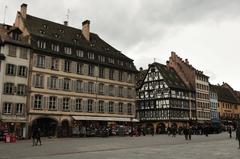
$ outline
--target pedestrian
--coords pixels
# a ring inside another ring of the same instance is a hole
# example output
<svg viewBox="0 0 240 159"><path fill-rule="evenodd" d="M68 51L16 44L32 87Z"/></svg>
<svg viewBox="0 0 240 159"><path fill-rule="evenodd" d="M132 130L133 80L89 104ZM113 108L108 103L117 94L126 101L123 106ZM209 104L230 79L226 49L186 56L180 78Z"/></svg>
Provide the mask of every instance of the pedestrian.
<svg viewBox="0 0 240 159"><path fill-rule="evenodd" d="M172 137L176 137L177 130L176 126L173 126L172 129Z"/></svg>
<svg viewBox="0 0 240 159"><path fill-rule="evenodd" d="M35 146L36 145L37 133L37 129L35 128L33 128L32 135L32 141L33 145L31 146Z"/></svg>
<svg viewBox="0 0 240 159"><path fill-rule="evenodd" d="M209 129L207 124L204 128L204 132L206 137L208 137L208 134L209 132L208 133Z"/></svg>
<svg viewBox="0 0 240 159"><path fill-rule="evenodd" d="M239 143L239 147L238 147L240 150L240 124L237 128L236 133L236 137Z"/></svg>
<svg viewBox="0 0 240 159"><path fill-rule="evenodd" d="M171 129L168 125L167 132L167 133L169 137L171 133Z"/></svg>
<svg viewBox="0 0 240 159"><path fill-rule="evenodd" d="M42 146L41 141L40 128L37 129L36 137L37 141L36 142L36 147L38 145L38 141L41 147L41 144Z"/></svg>
<svg viewBox="0 0 240 159"><path fill-rule="evenodd" d="M189 140L191 140L191 137L193 133L192 126L191 127L190 125L188 134Z"/></svg>
<svg viewBox="0 0 240 159"><path fill-rule="evenodd" d="M232 138L232 129L230 125L228 128L228 131L230 139Z"/></svg>
<svg viewBox="0 0 240 159"><path fill-rule="evenodd" d="M185 137L185 140L188 140L189 130L186 126L185 126L183 130L183 133Z"/></svg>
<svg viewBox="0 0 240 159"><path fill-rule="evenodd" d="M154 136L154 127L151 127L150 132L151 130L151 135Z"/></svg>

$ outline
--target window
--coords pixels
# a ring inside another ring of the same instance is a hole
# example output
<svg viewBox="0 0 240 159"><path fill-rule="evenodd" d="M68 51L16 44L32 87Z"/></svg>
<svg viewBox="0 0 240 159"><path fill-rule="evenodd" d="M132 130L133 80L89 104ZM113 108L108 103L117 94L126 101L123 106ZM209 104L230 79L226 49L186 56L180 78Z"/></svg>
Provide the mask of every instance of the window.
<svg viewBox="0 0 240 159"><path fill-rule="evenodd" d="M37 43L37 47L42 49L46 49L46 42L38 40Z"/></svg>
<svg viewBox="0 0 240 159"><path fill-rule="evenodd" d="M114 103L110 101L109 104L109 113L113 113L113 107Z"/></svg>
<svg viewBox="0 0 240 159"><path fill-rule="evenodd" d="M16 106L16 115L23 115L23 110L24 104L22 103L17 103Z"/></svg>
<svg viewBox="0 0 240 159"><path fill-rule="evenodd" d="M63 111L68 111L69 110L69 106L70 98L63 98Z"/></svg>
<svg viewBox="0 0 240 159"><path fill-rule="evenodd" d="M94 70L95 66L91 65L89 65L88 74L90 76L94 76Z"/></svg>
<svg viewBox="0 0 240 159"><path fill-rule="evenodd" d="M65 78L63 82L63 89L66 90L70 90L70 79Z"/></svg>
<svg viewBox="0 0 240 159"><path fill-rule="evenodd" d="M94 60L94 53L92 53L88 52L88 58Z"/></svg>
<svg viewBox="0 0 240 159"><path fill-rule="evenodd" d="M51 76L49 79L49 88L52 89L57 89L57 84L58 78L54 76Z"/></svg>
<svg viewBox="0 0 240 159"><path fill-rule="evenodd" d="M3 113L6 114L11 114L12 112L12 108L13 104L11 103L4 103L4 108Z"/></svg>
<svg viewBox="0 0 240 159"><path fill-rule="evenodd" d="M44 86L44 76L39 74L36 75L36 80L35 87L39 88L43 88Z"/></svg>
<svg viewBox="0 0 240 159"><path fill-rule="evenodd" d="M105 57L100 55L99 54L98 59L100 62L105 62Z"/></svg>
<svg viewBox="0 0 240 159"><path fill-rule="evenodd" d="M16 57L16 46L12 45L9 45L9 51L8 55L14 57Z"/></svg>
<svg viewBox="0 0 240 159"><path fill-rule="evenodd" d="M41 109L42 108L43 100L43 96L41 95L35 95L34 97L34 101L33 105L34 103L33 108L36 109Z"/></svg>
<svg viewBox="0 0 240 159"><path fill-rule="evenodd" d="M54 96L50 96L49 99L49 110L56 110L56 107L57 103L56 105L57 99L58 98Z"/></svg>
<svg viewBox="0 0 240 159"><path fill-rule="evenodd" d="M68 47L64 47L64 52L65 54L69 54L69 56L72 52L72 49Z"/></svg>
<svg viewBox="0 0 240 159"><path fill-rule="evenodd" d="M59 52L59 45L55 44L52 44L51 47L52 51L57 52Z"/></svg>
<svg viewBox="0 0 240 159"><path fill-rule="evenodd" d="M99 93L100 94L104 94L104 84L103 83L99 83L99 91L98 89Z"/></svg>
<svg viewBox="0 0 240 159"><path fill-rule="evenodd" d="M114 95L114 86L113 85L109 85L109 95L112 96Z"/></svg>
<svg viewBox="0 0 240 159"><path fill-rule="evenodd" d="M93 82L89 82L88 85L88 93L94 93L94 83Z"/></svg>
<svg viewBox="0 0 240 159"><path fill-rule="evenodd" d="M99 67L99 78L104 78L104 68L103 67Z"/></svg>
<svg viewBox="0 0 240 159"><path fill-rule="evenodd" d="M37 67L45 68L45 56L37 55Z"/></svg>
<svg viewBox="0 0 240 159"><path fill-rule="evenodd" d="M15 75L16 73L16 66L12 64L7 64L6 67L6 74L9 75Z"/></svg>
<svg viewBox="0 0 240 159"><path fill-rule="evenodd" d="M5 83L4 86L4 93L7 94L14 94L14 83Z"/></svg>
<svg viewBox="0 0 240 159"><path fill-rule="evenodd" d="M76 105L75 110L78 111L82 111L82 103L81 105L82 101L81 99L76 99Z"/></svg>
<svg viewBox="0 0 240 159"><path fill-rule="evenodd" d="M127 78L127 82L132 82L132 75L129 73L128 72Z"/></svg>
<svg viewBox="0 0 240 159"><path fill-rule="evenodd" d="M77 63L77 74L83 74L83 64L81 63Z"/></svg>
<svg viewBox="0 0 240 159"><path fill-rule="evenodd" d="M84 57L84 52L81 50L76 50L76 55L79 57Z"/></svg>
<svg viewBox="0 0 240 159"><path fill-rule="evenodd" d="M99 101L99 106L98 111L102 113L103 111L104 113L104 101Z"/></svg>
<svg viewBox="0 0 240 159"><path fill-rule="evenodd" d="M93 100L88 100L87 110L88 112L92 112L93 110Z"/></svg>
<svg viewBox="0 0 240 159"><path fill-rule="evenodd" d="M112 64L114 64L114 59L112 58L108 58L108 62Z"/></svg>
<svg viewBox="0 0 240 159"><path fill-rule="evenodd" d="M119 81L123 81L123 74L120 70L119 73Z"/></svg>
<svg viewBox="0 0 240 159"><path fill-rule="evenodd" d="M132 113L132 104L130 103L128 103L127 108L127 112L130 116Z"/></svg>
<svg viewBox="0 0 240 159"><path fill-rule="evenodd" d="M18 66L18 76L25 77L27 77L27 67L25 66Z"/></svg>
<svg viewBox="0 0 240 159"><path fill-rule="evenodd" d="M114 75L114 71L115 70L111 69L109 71L109 79L113 80Z"/></svg>
<svg viewBox="0 0 240 159"><path fill-rule="evenodd" d="M58 70L58 59L56 58L52 58L51 61L51 69L54 70Z"/></svg>
<svg viewBox="0 0 240 159"><path fill-rule="evenodd" d="M26 48L21 48L20 51L20 56L19 57L23 59L28 59L28 49Z"/></svg>
<svg viewBox="0 0 240 159"><path fill-rule="evenodd" d="M26 90L27 86L22 84L18 84L17 89L17 95L24 96L26 95Z"/></svg>
<svg viewBox="0 0 240 159"><path fill-rule="evenodd" d="M64 63L64 71L66 72L70 72L71 61L69 61L65 60Z"/></svg>
<svg viewBox="0 0 240 159"><path fill-rule="evenodd" d="M82 81L81 80L77 80L76 83L76 87L75 85L76 89L76 92L82 92L83 91L82 88Z"/></svg>
<svg viewBox="0 0 240 159"><path fill-rule="evenodd" d="M119 103L118 107L118 111L119 113L123 113L123 103Z"/></svg>
<svg viewBox="0 0 240 159"><path fill-rule="evenodd" d="M123 66L123 61L118 60L118 65Z"/></svg>
<svg viewBox="0 0 240 159"><path fill-rule="evenodd" d="M17 40L21 40L20 39L19 33L14 32L13 31L12 36L13 39L19 41Z"/></svg>

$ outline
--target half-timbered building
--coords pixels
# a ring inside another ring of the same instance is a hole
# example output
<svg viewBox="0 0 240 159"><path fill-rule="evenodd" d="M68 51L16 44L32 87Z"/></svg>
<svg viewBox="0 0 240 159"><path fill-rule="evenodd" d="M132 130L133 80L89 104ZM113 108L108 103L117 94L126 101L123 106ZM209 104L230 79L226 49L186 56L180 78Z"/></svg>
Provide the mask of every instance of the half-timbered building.
<svg viewBox="0 0 240 159"><path fill-rule="evenodd" d="M186 124L190 121L196 119L195 106L195 99L194 92L188 89L188 88L177 74L174 69L161 64L156 62L148 66L148 70L138 72L145 75L138 76L143 77L139 81L137 91L137 102L138 104L137 111L140 121L146 126L154 126L156 130L156 133L160 133L164 131L166 127L174 125L179 126Z"/></svg>

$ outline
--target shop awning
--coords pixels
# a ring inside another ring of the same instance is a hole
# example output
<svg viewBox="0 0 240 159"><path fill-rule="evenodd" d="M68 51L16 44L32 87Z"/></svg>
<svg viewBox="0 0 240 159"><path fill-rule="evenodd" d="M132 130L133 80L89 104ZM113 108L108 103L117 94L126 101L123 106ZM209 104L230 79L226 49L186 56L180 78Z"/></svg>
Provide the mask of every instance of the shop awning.
<svg viewBox="0 0 240 159"><path fill-rule="evenodd" d="M116 117L103 117L87 116L72 116L74 120L82 120L97 121L115 121L130 122L139 122L139 120L137 119L126 118Z"/></svg>

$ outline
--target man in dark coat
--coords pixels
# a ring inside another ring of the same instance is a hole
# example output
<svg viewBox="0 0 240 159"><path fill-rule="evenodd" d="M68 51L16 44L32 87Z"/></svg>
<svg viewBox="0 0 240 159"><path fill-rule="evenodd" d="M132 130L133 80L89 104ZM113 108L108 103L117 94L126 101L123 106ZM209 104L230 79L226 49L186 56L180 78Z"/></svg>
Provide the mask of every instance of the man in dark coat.
<svg viewBox="0 0 240 159"><path fill-rule="evenodd" d="M40 145L41 147L41 139L40 132L40 128L37 129L36 137L37 141L36 140L36 145L37 147L39 141Z"/></svg>
<svg viewBox="0 0 240 159"><path fill-rule="evenodd" d="M239 143L239 150L240 148L240 126L238 126L236 132L236 137Z"/></svg>
<svg viewBox="0 0 240 159"><path fill-rule="evenodd" d="M37 134L37 129L35 127L32 132L32 138L33 146L37 145L36 144Z"/></svg>
<svg viewBox="0 0 240 159"><path fill-rule="evenodd" d="M191 140L192 132L193 134L192 126L190 126L189 129L188 136L189 134L188 138L189 136L189 140Z"/></svg>
<svg viewBox="0 0 240 159"><path fill-rule="evenodd" d="M185 140L188 140L189 131L188 127L185 126L183 130L184 136L185 136Z"/></svg>

